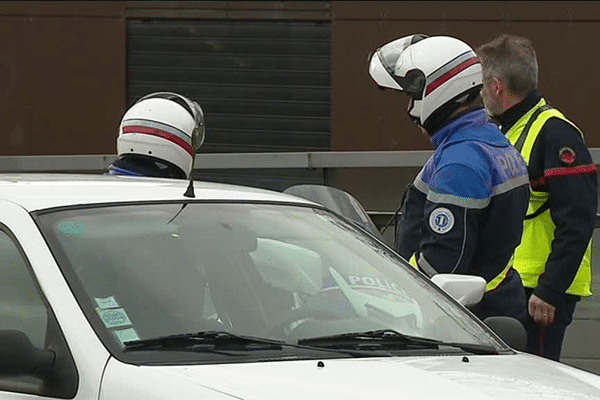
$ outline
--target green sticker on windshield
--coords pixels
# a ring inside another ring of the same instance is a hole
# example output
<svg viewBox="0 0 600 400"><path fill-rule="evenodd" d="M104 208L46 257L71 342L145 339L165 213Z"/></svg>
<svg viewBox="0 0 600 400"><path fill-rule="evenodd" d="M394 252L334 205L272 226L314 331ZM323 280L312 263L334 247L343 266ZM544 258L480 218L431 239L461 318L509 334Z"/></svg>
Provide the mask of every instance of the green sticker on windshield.
<svg viewBox="0 0 600 400"><path fill-rule="evenodd" d="M127 342L129 341L133 341L140 340L140 339L137 333L133 328L128 328L130 329L116 330L114 332L115 335L122 345Z"/></svg>
<svg viewBox="0 0 600 400"><path fill-rule="evenodd" d="M111 297L103 298L94 298L98 306L98 308L102 309L115 308L119 308L119 306L114 296L109 296Z"/></svg>
<svg viewBox="0 0 600 400"><path fill-rule="evenodd" d="M110 328L130 325L132 324L124 309L122 308L116 309L104 309L106 310L96 309L105 326L108 328Z"/></svg>
<svg viewBox="0 0 600 400"><path fill-rule="evenodd" d="M58 224L58 228L61 232L67 236L72 237L76 237L82 235L85 231L85 226L79 222L75 221L65 221Z"/></svg>

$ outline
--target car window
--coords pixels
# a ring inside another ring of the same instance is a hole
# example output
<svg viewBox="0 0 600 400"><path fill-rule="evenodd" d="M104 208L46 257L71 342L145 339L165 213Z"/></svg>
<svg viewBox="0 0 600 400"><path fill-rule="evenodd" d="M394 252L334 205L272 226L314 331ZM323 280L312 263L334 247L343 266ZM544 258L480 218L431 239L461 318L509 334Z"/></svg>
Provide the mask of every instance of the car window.
<svg viewBox="0 0 600 400"><path fill-rule="evenodd" d="M6 232L0 230L0 329L23 331L35 347L43 349L46 341L47 323L47 311L36 285L31 275L26 261L13 240ZM39 393L41 380L31 377L0 377L0 390L4 390L31 393Z"/></svg>
<svg viewBox="0 0 600 400"><path fill-rule="evenodd" d="M501 346L490 334L387 247L338 217L324 210L298 206L263 204L224 204L188 203L184 204L143 204L58 211L38 215L39 223L78 299L98 333L118 357L126 342L192 332L216 330L295 343L302 339L321 336L381 329L392 329L404 334L454 342L479 343Z"/></svg>

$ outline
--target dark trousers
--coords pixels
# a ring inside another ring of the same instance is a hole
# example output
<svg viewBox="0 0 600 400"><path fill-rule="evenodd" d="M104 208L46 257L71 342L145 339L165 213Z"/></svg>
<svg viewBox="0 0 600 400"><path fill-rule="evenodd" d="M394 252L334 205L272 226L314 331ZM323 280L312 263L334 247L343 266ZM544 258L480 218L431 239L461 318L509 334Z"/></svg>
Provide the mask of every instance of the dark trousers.
<svg viewBox="0 0 600 400"><path fill-rule="evenodd" d="M555 320L552 324L545 326L534 322L530 315L525 325L528 337L527 341L526 352L544 357L550 359L558 361L560 357L565 332L567 327L572 321L576 305L580 298L579 296L565 295L562 304L556 305ZM527 300L531 295L534 289L526 288Z"/></svg>
<svg viewBox="0 0 600 400"><path fill-rule="evenodd" d="M516 270L510 269L505 278L496 288L485 293L480 303L469 308L481 320L491 316L506 316L515 318L525 325L528 318L527 305L525 290L520 276Z"/></svg>

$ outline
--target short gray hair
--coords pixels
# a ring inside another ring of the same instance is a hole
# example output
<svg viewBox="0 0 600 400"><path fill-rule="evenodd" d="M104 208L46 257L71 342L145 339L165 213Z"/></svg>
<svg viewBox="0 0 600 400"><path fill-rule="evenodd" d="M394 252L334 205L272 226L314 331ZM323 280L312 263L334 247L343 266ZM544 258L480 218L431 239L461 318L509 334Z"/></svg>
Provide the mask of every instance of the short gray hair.
<svg viewBox="0 0 600 400"><path fill-rule="evenodd" d="M507 34L503 34L490 42L482 45L475 50L481 61L483 72L483 78L487 79L495 77L499 78L503 78L507 81L509 89L517 94L525 94L537 88L538 80L538 65L535 51L532 42L527 38Z"/></svg>

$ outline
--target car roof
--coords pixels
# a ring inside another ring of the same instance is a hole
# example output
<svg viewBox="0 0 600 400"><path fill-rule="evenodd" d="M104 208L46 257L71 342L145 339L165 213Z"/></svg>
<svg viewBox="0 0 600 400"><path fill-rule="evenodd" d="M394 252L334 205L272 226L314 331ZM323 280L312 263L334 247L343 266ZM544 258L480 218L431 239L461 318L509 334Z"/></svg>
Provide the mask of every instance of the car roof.
<svg viewBox="0 0 600 400"><path fill-rule="evenodd" d="M33 211L56 207L91 204L123 202L189 200L184 194L190 181L169 179L104 175L70 174L47 174L25 173L23 174L0 174L0 198L18 204L29 211ZM307 204L314 204L307 200L278 192L262 189L227 184L199 181L194 181L194 190L195 200L273 202Z"/></svg>

